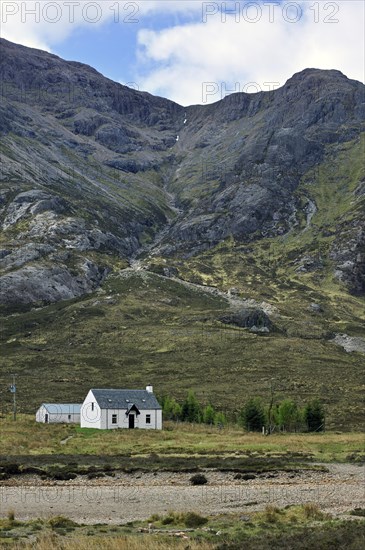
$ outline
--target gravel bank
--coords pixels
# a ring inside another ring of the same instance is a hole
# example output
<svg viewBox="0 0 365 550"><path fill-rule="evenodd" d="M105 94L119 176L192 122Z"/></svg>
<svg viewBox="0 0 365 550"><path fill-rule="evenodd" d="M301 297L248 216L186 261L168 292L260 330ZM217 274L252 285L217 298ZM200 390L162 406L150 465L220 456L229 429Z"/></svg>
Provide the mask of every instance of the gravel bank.
<svg viewBox="0 0 365 550"><path fill-rule="evenodd" d="M191 486L189 482L191 474L162 472L157 474L149 473L119 474L115 476L90 480L80 477L66 482L44 481L32 476L23 476L3 482L0 488L0 515L6 515L7 510L14 509L17 519L26 519L59 515L66 515L75 521L89 524L98 523L124 523L135 520L148 518L153 513L163 514L171 510L180 511L193 510L203 514L213 514L262 510L268 503L281 507L292 504L303 504L307 502L315 502L325 511L339 517L355 507L365 507L364 468L358 465L344 464L326 464L328 472L310 471L267 473L250 480L235 479L235 473L224 473L210 470L204 471L209 483L203 486Z"/></svg>

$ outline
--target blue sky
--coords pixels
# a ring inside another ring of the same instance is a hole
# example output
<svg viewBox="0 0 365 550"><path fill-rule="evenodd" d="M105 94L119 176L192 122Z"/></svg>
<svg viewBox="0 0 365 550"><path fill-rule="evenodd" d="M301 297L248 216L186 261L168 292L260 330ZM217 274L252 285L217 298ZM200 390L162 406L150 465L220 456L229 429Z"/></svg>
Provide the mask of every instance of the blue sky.
<svg viewBox="0 0 365 550"><path fill-rule="evenodd" d="M135 81L140 73L148 72L155 63L151 60L143 66L140 63L137 71L138 59L138 34L142 29L157 30L172 28L177 25L184 25L195 20L192 15L181 13L154 13L143 15L139 7L142 2L126 2L127 8L124 12L122 3L120 2L120 8L112 8L112 18L104 24L96 28L90 28L90 25L81 27L67 38L68 39L56 45L51 51L66 59L74 59L77 54L77 60L91 65L110 78L126 83L130 82L137 84ZM119 14L119 23L113 19Z"/></svg>
<svg viewBox="0 0 365 550"><path fill-rule="evenodd" d="M184 105L216 101L231 91L246 91L251 92L279 87L293 74L307 67L338 69L351 78L364 81L364 2L360 0L314 1L278 1L203 2L199 0L97 0L15 1L1 0L1 35L5 38L29 46L48 50L64 58L87 63L114 80L172 99Z"/></svg>

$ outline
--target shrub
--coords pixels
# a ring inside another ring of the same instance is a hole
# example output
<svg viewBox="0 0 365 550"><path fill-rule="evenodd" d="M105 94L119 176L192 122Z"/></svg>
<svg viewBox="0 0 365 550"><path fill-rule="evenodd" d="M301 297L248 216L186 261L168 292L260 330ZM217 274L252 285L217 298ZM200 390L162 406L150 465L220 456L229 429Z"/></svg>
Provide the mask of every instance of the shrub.
<svg viewBox="0 0 365 550"><path fill-rule="evenodd" d="M263 532L244 537L244 545L242 542L242 538L229 542L224 541L216 545L216 550L253 550L331 550L344 549L359 550L363 548L364 544L364 529L363 522L357 521L343 521L339 523L323 524L306 526L306 527L291 525L286 529L267 529Z"/></svg>
<svg viewBox="0 0 365 550"><path fill-rule="evenodd" d="M153 523L161 520L161 516L159 514L155 513L153 514L149 517L147 521L150 523Z"/></svg>
<svg viewBox="0 0 365 550"><path fill-rule="evenodd" d="M211 406L210 404L206 406L203 411L203 422L206 424L213 425L215 421L215 418L216 414L214 409L212 405Z"/></svg>
<svg viewBox="0 0 365 550"><path fill-rule="evenodd" d="M14 522L15 520L15 511L13 509L9 509L11 510L8 510L7 514L7 518L9 521L10 522Z"/></svg>
<svg viewBox="0 0 365 550"><path fill-rule="evenodd" d="M176 519L177 519L174 514L170 514L164 517L163 517L161 521L162 525L168 525L176 523Z"/></svg>
<svg viewBox="0 0 365 550"><path fill-rule="evenodd" d="M258 398L253 398L248 401L244 407L240 414L240 421L243 426L249 431L261 431L263 426L265 425L265 415L263 407L261 402Z"/></svg>
<svg viewBox="0 0 365 550"><path fill-rule="evenodd" d="M41 476L46 474L45 470L41 468L32 466L27 466L22 468L22 474L33 474Z"/></svg>
<svg viewBox="0 0 365 550"><path fill-rule="evenodd" d="M77 526L77 523L74 522L70 519L64 516L55 516L51 518L48 521L49 526L53 529L62 528L66 529L73 528Z"/></svg>
<svg viewBox="0 0 365 550"><path fill-rule="evenodd" d="M241 479L246 481L247 480L251 480L256 478L256 475L254 474L237 473L234 477L234 479Z"/></svg>
<svg viewBox="0 0 365 550"><path fill-rule="evenodd" d="M246 480L251 480L256 478L256 475L254 474L242 474L241 477L241 479Z"/></svg>
<svg viewBox="0 0 365 550"><path fill-rule="evenodd" d="M209 482L205 476L206 475L201 474L197 473L199 474L194 474L190 479L191 484L194 485L203 485Z"/></svg>
<svg viewBox="0 0 365 550"><path fill-rule="evenodd" d="M322 520L326 518L327 516L320 509L315 503L307 503L303 505L303 509L304 515L306 519L318 520Z"/></svg>
<svg viewBox="0 0 365 550"><path fill-rule="evenodd" d="M307 426L309 432L320 431L324 431L324 427L325 417L324 410L322 404L317 400L313 400L306 405L304 412L304 420Z"/></svg>
<svg viewBox="0 0 365 550"><path fill-rule="evenodd" d="M222 412L218 412L215 414L214 421L215 425L224 427L227 423L227 419L224 413Z"/></svg>
<svg viewBox="0 0 365 550"><path fill-rule="evenodd" d="M276 523L279 519L280 513L281 513L279 508L275 506L271 505L267 505L264 512L264 520L269 523Z"/></svg>
<svg viewBox="0 0 365 550"><path fill-rule="evenodd" d="M201 407L193 391L189 391L187 397L184 402L182 406L181 415L181 420L189 422L200 422L202 417Z"/></svg>
<svg viewBox="0 0 365 550"><path fill-rule="evenodd" d="M102 472L89 472L87 476L89 480L103 477L105 477L105 474Z"/></svg>
<svg viewBox="0 0 365 550"><path fill-rule="evenodd" d="M55 480L58 480L65 481L74 479L78 476L72 471L71 467L67 466L68 467L64 467L57 465L53 465L48 468L48 473L47 471L48 477L49 477ZM86 470L81 473L87 473L91 470Z"/></svg>
<svg viewBox="0 0 365 550"><path fill-rule="evenodd" d="M53 473L51 477L56 480L65 481L74 479L77 477L75 473L64 471L66 472L60 472L62 471Z"/></svg>
<svg viewBox="0 0 365 550"><path fill-rule="evenodd" d="M188 512L184 514L183 519L185 526L189 528L194 528L199 527L207 523L208 519L194 512Z"/></svg>
<svg viewBox="0 0 365 550"><path fill-rule="evenodd" d="M162 397L160 401L162 406L163 413L163 417L167 420L181 421L195 423L204 423L210 425L218 425L222 426L226 425L227 421L226 417L223 412L217 412L211 404L208 404L205 408L200 404L194 392L190 390L181 406L174 398L167 396ZM165 430L172 430L168 426Z"/></svg>
<svg viewBox="0 0 365 550"><path fill-rule="evenodd" d="M286 399L279 404L277 411L277 420L280 427L284 430L292 431L296 428L299 423L300 419L300 414L297 405L294 401L290 399Z"/></svg>
<svg viewBox="0 0 365 550"><path fill-rule="evenodd" d="M1 469L5 474L12 475L16 475L21 473L19 465L15 463L4 463L2 464L1 465Z"/></svg>
<svg viewBox="0 0 365 550"><path fill-rule="evenodd" d="M354 510L350 511L350 515L352 515L361 517L365 517L365 509L363 508L355 508Z"/></svg>
<svg viewBox="0 0 365 550"><path fill-rule="evenodd" d="M173 420L178 421L176 420L181 420L181 414L182 410L181 405L177 403L175 399L167 396L162 398L161 403L163 411L163 417L166 419Z"/></svg>

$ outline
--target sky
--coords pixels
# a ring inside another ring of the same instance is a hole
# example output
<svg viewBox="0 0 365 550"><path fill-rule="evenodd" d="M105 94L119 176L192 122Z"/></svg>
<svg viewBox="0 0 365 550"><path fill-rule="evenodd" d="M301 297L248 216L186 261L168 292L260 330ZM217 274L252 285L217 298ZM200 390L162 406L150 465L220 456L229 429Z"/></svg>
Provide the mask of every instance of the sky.
<svg viewBox="0 0 365 550"><path fill-rule="evenodd" d="M287 1L283 0L231 1L222 2L194 0L96 0L41 0L37 1L1 0L1 36L17 43L49 51L63 58L89 64L109 78L131 87L165 97L184 105L205 104L217 101L230 93L240 91L251 93L280 87L295 73L309 67L341 70L347 77L364 82L365 78L365 2L361 0L316 0Z"/></svg>

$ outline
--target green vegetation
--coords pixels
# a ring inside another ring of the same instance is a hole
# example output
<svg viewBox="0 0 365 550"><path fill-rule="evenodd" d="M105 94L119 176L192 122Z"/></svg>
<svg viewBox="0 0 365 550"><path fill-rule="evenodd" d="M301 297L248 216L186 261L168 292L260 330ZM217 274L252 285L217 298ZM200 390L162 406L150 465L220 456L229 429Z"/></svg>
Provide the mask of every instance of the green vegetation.
<svg viewBox="0 0 365 550"><path fill-rule="evenodd" d="M323 513L313 502L300 506L289 506L283 509L268 505L263 511L240 514L220 515L212 517L206 517L194 511L184 513L171 511L164 515L153 514L148 520L131 522L124 525L110 525L105 524L89 525L78 524L62 516L40 519L24 522L6 519L0 519L0 548L46 550L95 550L101 547L107 550L137 550L142 547L152 550L182 549L201 550L240 550L243 546L251 550L262 549L266 550L299 549L315 548L319 550L346 548L357 550L362 549L364 524L362 519L350 521L342 519L334 519L328 514Z"/></svg>
<svg viewBox="0 0 365 550"><path fill-rule="evenodd" d="M35 423L33 416L21 415L15 423L10 417L0 419L0 431L2 436L1 455L1 462L8 465L5 473L18 474L16 462L41 468L43 464L81 464L97 465L102 467L106 464L128 468L180 467L191 468L196 466L211 467L220 466L250 468L278 465L276 461L270 462L271 457L278 460L280 466L293 462L301 463L307 460L322 461L352 461L359 462L364 459L364 436L360 433L275 433L268 437L253 433L244 432L240 427L233 425L221 429L217 427L198 424L165 422L163 431L145 430L98 430L82 428L75 425L64 425Z"/></svg>
<svg viewBox="0 0 365 550"><path fill-rule="evenodd" d="M307 403L303 409L299 408L296 402L290 399L285 399L279 403L274 403L274 397L272 396L270 404L266 409L260 398L250 398L238 413L231 423L236 423L242 426L246 431L273 433L275 429L287 432L301 432L305 431L312 432L324 431L325 425L325 411L319 400L313 400ZM193 391L189 391L185 400L181 406L174 398L167 396L161 399L164 419L178 421L194 423L203 423L222 427L227 424L227 419L223 412L215 410L211 403L203 408Z"/></svg>
<svg viewBox="0 0 365 550"><path fill-rule="evenodd" d="M187 395L183 403L179 404L175 399L168 396L163 397L160 401L163 411L163 418L166 420L171 420L196 423L204 423L210 425L218 425L222 427L227 423L227 419L225 415L222 411L216 411L211 403L204 407L199 402L194 392L190 390Z"/></svg>
<svg viewBox="0 0 365 550"><path fill-rule="evenodd" d="M298 407L295 401L288 399L281 402L277 407L277 424L285 431L297 431L297 427L301 420L301 412Z"/></svg>
<svg viewBox="0 0 365 550"><path fill-rule="evenodd" d="M324 412L323 408L321 404L318 400L314 400L306 405L304 413L304 419L307 425L309 431L324 431L324 420L325 422Z"/></svg>
<svg viewBox="0 0 365 550"><path fill-rule="evenodd" d="M249 431L256 431L260 432L265 425L266 421L264 409L260 400L256 399L250 399L246 404L242 411L241 410L240 418L242 425Z"/></svg>

